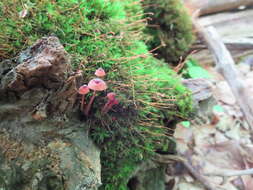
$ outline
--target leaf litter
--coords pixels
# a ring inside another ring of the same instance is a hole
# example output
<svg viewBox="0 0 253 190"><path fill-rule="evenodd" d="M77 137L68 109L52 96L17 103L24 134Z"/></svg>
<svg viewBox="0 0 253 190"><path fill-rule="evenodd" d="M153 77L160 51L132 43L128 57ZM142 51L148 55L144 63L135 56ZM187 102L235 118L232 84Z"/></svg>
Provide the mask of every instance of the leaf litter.
<svg viewBox="0 0 253 190"><path fill-rule="evenodd" d="M210 114L206 114L204 122L192 120L190 126L187 127L183 124L178 124L177 128L174 135L177 142L177 151L190 162L193 168L199 173L213 186L218 190L253 190L253 175L237 175L226 177L226 175L232 174L236 171L253 168L253 148L252 135L240 109L229 87L225 81L221 76L214 72L214 68L210 68L209 73L212 73L215 83L213 90L213 96L216 101ZM170 190L204 190L205 188L201 183L192 177L185 169L181 175L173 176L168 176L166 178L173 177L174 183L173 187L167 189ZM244 78L245 86L253 93L253 72L249 66L244 64L239 64L238 69Z"/></svg>

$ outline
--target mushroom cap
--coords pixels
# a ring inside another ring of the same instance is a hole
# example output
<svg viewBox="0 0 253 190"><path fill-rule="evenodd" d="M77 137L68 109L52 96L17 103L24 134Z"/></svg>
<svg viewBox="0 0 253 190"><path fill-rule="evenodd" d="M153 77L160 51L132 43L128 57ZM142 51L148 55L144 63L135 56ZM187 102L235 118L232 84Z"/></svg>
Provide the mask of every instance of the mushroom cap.
<svg viewBox="0 0 253 190"><path fill-rule="evenodd" d="M113 100L115 99L116 95L116 93L111 92L107 94L107 98L112 101Z"/></svg>
<svg viewBox="0 0 253 190"><path fill-rule="evenodd" d="M115 105L119 104L119 101L116 99L113 100L113 105Z"/></svg>
<svg viewBox="0 0 253 190"><path fill-rule="evenodd" d="M95 71L95 75L98 77L104 77L106 74L103 68L100 68Z"/></svg>
<svg viewBox="0 0 253 190"><path fill-rule="evenodd" d="M106 84L102 79L96 78L94 80L93 78L90 82L89 80L88 86L89 88L95 91L102 91L106 89L107 89L107 85Z"/></svg>
<svg viewBox="0 0 253 190"><path fill-rule="evenodd" d="M78 93L84 95L86 94L90 92L88 91L90 91L88 86L87 85L83 85L79 88Z"/></svg>

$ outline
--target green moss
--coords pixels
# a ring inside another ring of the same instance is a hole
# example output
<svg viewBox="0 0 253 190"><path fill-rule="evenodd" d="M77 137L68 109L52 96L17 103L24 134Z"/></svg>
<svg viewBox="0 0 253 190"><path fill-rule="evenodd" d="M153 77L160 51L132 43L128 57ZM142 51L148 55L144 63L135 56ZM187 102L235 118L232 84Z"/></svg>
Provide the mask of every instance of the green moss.
<svg viewBox="0 0 253 190"><path fill-rule="evenodd" d="M154 15L149 17L153 18L149 22L149 26L145 31L152 36L148 42L150 49L154 49L160 47L154 52L157 53L159 58L163 58L168 63L176 64L180 61L180 57L184 55L188 51L190 46L194 39L194 36L192 30L192 26L190 17L187 12L181 1L177 0L145 0L144 3L150 6L145 6L145 13L154 13Z"/></svg>
<svg viewBox="0 0 253 190"><path fill-rule="evenodd" d="M143 12L141 4L136 0L62 0L58 1L52 0L37 1L33 0L3 0L0 4L0 28L4 29L0 31L0 59L11 58L43 36L52 34L58 37L72 58L73 68L84 70L84 80L86 84L94 75L94 71L99 67L104 68L107 73L106 80L109 87L107 92L113 91L117 93L120 104L107 114L101 115L100 111L105 102L105 93L101 93L97 96L89 118L83 118L84 126L90 127L90 136L101 149L102 177L103 185L100 189L114 190L125 189L129 178L139 163L150 158L156 150L169 151L167 145L171 138L171 132L167 127L167 121L184 119L188 117L192 110L191 99L188 91L183 87L175 73L169 68L167 64L152 57L145 42L146 35L142 32L145 28L145 21L143 21ZM28 14L23 18L19 18L19 12L28 9ZM172 30L177 31L177 27Z"/></svg>

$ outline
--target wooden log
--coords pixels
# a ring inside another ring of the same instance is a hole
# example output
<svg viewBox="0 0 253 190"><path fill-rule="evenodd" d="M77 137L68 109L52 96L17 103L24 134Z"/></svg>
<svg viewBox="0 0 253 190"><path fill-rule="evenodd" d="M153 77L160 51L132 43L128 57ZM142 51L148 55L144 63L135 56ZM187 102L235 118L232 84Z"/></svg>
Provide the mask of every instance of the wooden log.
<svg viewBox="0 0 253 190"><path fill-rule="evenodd" d="M250 38L222 38L222 41L226 46L231 53L231 54L236 62L240 60L242 57L247 56L251 54L253 54L253 40ZM191 49L192 51L196 51L197 50L198 51L190 56L199 62L199 63L203 65L207 65L214 64L214 61L212 56L206 45L202 41L198 41L200 42L194 44Z"/></svg>
<svg viewBox="0 0 253 190"><path fill-rule="evenodd" d="M253 26L253 10L252 9L239 12L229 13L230 12L216 14L203 17L200 17L198 22L203 26L214 26L220 35L223 37L229 38L229 37L233 38L252 37L253 29L252 24Z"/></svg>
<svg viewBox="0 0 253 190"><path fill-rule="evenodd" d="M229 38L225 38L221 40L223 41L223 42L229 50L244 50L242 51L249 50L253 50L253 39L251 38L233 38L235 39Z"/></svg>
<svg viewBox="0 0 253 190"><path fill-rule="evenodd" d="M231 23L237 22L252 21L252 19L250 18L253 14L253 9L249 9L247 10L236 12L224 12L211 15L204 16L199 18L198 22L202 25L204 26L213 25L224 24L228 24L228 22L233 22Z"/></svg>
<svg viewBox="0 0 253 190"><path fill-rule="evenodd" d="M229 50L235 61L239 60L244 56L248 55L253 54L253 41L252 37L253 31L253 9L248 9L250 10L246 10L239 12L229 13L229 12L212 15L201 17L198 19L198 23L202 26L214 26L221 37L223 42ZM214 62L212 56L203 43L201 39L199 42L195 44L192 48L194 50L199 50L198 53L192 55L192 57L202 64L213 64Z"/></svg>
<svg viewBox="0 0 253 190"><path fill-rule="evenodd" d="M233 50L243 50L241 51L253 50L253 39L249 38L233 38L235 39L229 38L222 38L222 41L230 51ZM202 41L198 41L190 48L193 50L202 50L207 49L207 47Z"/></svg>
<svg viewBox="0 0 253 190"><path fill-rule="evenodd" d="M191 4L196 8L201 10L200 11L199 14L202 15L210 14L235 9L241 6L248 6L253 5L253 1L251 0L190 0L190 3L189 0L185 0L186 3Z"/></svg>
<svg viewBox="0 0 253 190"><path fill-rule="evenodd" d="M250 99L250 94L246 88L243 82L243 80L239 74L235 66L235 63L230 53L225 46L221 39L221 38L217 32L214 27L210 26L206 28L203 27L196 22L195 21L195 25L198 30L203 37L209 49L213 55L216 63L217 70L225 79L228 83L240 107L251 130L253 130L253 107L252 103Z"/></svg>
<svg viewBox="0 0 253 190"><path fill-rule="evenodd" d="M192 58L196 60L196 61L202 65L210 65L215 64L213 58L213 57L208 49L204 49L196 53L191 55ZM240 61L241 58L245 56L247 56L253 54L253 49L249 50L230 50L230 51L232 55L234 60L236 61Z"/></svg>

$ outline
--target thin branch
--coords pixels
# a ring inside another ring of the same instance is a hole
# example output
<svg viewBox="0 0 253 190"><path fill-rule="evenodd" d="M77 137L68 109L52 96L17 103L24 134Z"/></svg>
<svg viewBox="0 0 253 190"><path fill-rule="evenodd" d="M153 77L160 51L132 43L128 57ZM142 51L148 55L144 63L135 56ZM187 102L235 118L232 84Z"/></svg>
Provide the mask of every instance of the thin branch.
<svg viewBox="0 0 253 190"><path fill-rule="evenodd" d="M222 171L217 171L213 173L207 173L203 175L207 176L212 176L227 177L238 176L249 175L253 175L253 168L249 169L243 170L238 170Z"/></svg>

